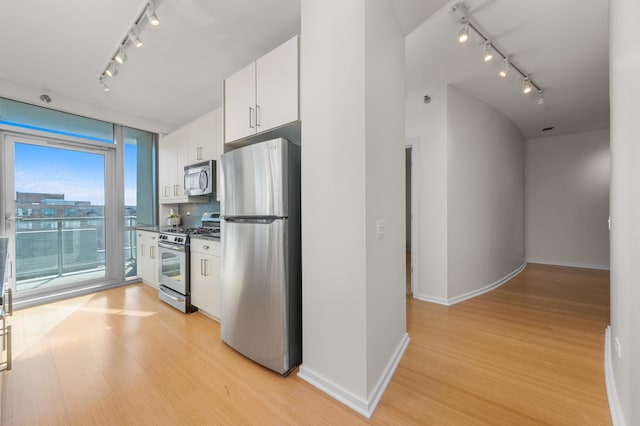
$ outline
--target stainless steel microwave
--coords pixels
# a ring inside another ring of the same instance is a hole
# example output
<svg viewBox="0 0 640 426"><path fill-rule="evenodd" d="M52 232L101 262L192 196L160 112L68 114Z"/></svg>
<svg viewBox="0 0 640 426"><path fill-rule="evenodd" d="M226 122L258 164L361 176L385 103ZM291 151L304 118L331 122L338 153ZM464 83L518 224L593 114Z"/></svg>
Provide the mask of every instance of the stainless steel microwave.
<svg viewBox="0 0 640 426"><path fill-rule="evenodd" d="M216 162L213 160L212 160L189 165L184 167L184 194L190 196L207 196L215 194Z"/></svg>

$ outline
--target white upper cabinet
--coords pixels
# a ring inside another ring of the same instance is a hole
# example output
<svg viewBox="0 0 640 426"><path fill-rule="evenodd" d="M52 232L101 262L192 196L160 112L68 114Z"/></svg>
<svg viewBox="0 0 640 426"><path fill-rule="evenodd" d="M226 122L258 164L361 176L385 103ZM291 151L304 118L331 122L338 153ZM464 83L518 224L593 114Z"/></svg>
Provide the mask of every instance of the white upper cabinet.
<svg viewBox="0 0 640 426"><path fill-rule="evenodd" d="M188 198L184 193L184 180L183 176L184 172L184 166L187 161L188 134L183 127L175 132L161 138L159 145L159 197L160 203L176 203L187 202Z"/></svg>
<svg viewBox="0 0 640 426"><path fill-rule="evenodd" d="M172 133L162 137L159 144L159 176L158 183L160 204L166 204L185 203L193 200L184 194L184 166L208 160L218 160L222 152L222 108L218 108L196 119ZM219 174L215 184L219 190Z"/></svg>
<svg viewBox="0 0 640 426"><path fill-rule="evenodd" d="M224 124L225 134L225 142L237 140L252 135L256 133L255 114L256 105L255 98L256 92L255 63L252 63L224 81L224 98L225 120Z"/></svg>
<svg viewBox="0 0 640 426"><path fill-rule="evenodd" d="M256 121L257 133L281 126L299 119L299 94L298 38L297 36L277 48L256 61Z"/></svg>
<svg viewBox="0 0 640 426"><path fill-rule="evenodd" d="M226 79L224 85L224 120L225 142L231 142L299 120L299 72L298 49L298 36L296 36L233 75Z"/></svg>
<svg viewBox="0 0 640 426"><path fill-rule="evenodd" d="M209 160L215 160L217 156L217 145L216 141L217 131L216 110L213 110L188 124L185 128L188 133L188 164L196 163Z"/></svg>

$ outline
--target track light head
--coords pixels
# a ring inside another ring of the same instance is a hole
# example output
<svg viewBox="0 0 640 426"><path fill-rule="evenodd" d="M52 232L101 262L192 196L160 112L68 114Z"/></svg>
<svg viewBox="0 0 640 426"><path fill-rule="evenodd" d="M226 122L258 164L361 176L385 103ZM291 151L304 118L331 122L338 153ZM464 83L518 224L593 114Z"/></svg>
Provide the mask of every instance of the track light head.
<svg viewBox="0 0 640 426"><path fill-rule="evenodd" d="M111 62L109 66L107 68L104 73L104 75L110 78L116 77L118 73L118 69L115 63Z"/></svg>
<svg viewBox="0 0 640 426"><path fill-rule="evenodd" d="M460 43L464 43L468 41L469 37L469 22L465 20L462 21L463 25L457 35L459 44Z"/></svg>
<svg viewBox="0 0 640 426"><path fill-rule="evenodd" d="M100 76L99 79L99 83L102 87L103 91L107 92L110 91L110 87L107 84L104 76Z"/></svg>
<svg viewBox="0 0 640 426"><path fill-rule="evenodd" d="M153 3L154 2L149 2L146 9L146 15L148 20L150 24L154 26L159 26L160 22L155 12L155 7Z"/></svg>
<svg viewBox="0 0 640 426"><path fill-rule="evenodd" d="M483 59L486 63L492 60L494 55L493 53L493 49L491 44L488 40L484 43L483 54Z"/></svg>
<svg viewBox="0 0 640 426"><path fill-rule="evenodd" d="M126 51L124 47L123 46L119 48L118 51L114 57L114 60L120 64L123 64L127 59Z"/></svg>
<svg viewBox="0 0 640 426"><path fill-rule="evenodd" d="M139 37L134 31L131 31L128 37L132 44L133 45L138 48L143 46L143 42Z"/></svg>
<svg viewBox="0 0 640 426"><path fill-rule="evenodd" d="M511 65L509 60L508 58L504 58L503 65L498 74L500 77L505 79L509 77L511 69Z"/></svg>
<svg viewBox="0 0 640 426"><path fill-rule="evenodd" d="M539 105L543 105L545 102L544 95L544 91L542 90L538 90L538 95L537 102Z"/></svg>
<svg viewBox="0 0 640 426"><path fill-rule="evenodd" d="M529 94L532 90L532 86L529 77L525 77L524 82L523 80L522 90L524 94Z"/></svg>

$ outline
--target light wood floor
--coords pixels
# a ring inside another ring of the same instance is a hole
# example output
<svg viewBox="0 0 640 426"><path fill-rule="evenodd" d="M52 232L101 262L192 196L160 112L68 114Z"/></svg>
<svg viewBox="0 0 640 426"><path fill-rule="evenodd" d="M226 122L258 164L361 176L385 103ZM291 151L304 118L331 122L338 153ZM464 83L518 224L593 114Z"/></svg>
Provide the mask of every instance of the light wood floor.
<svg viewBox="0 0 640 426"><path fill-rule="evenodd" d="M13 370L3 375L1 425L93 425L326 424L339 425L368 423L364 419L293 375L284 379L242 357L220 342L218 323L200 314L184 315L159 302L154 290L142 284L102 292L91 296L19 311L13 319L16 353ZM407 328L412 340L370 423L376 424L501 425L610 425L603 373L603 332L609 321L609 278L607 272L535 265L529 265L520 275L497 290L449 308L407 299Z"/></svg>

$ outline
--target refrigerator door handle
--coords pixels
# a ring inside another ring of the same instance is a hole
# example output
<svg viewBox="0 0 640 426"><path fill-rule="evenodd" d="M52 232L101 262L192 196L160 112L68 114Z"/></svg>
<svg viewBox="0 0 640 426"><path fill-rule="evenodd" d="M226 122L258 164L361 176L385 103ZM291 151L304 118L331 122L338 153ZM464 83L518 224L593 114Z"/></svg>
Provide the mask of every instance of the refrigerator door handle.
<svg viewBox="0 0 640 426"><path fill-rule="evenodd" d="M225 217L224 220L228 222L237 223L247 223L266 224L270 224L277 220L282 220L287 219L282 217L277 217Z"/></svg>

